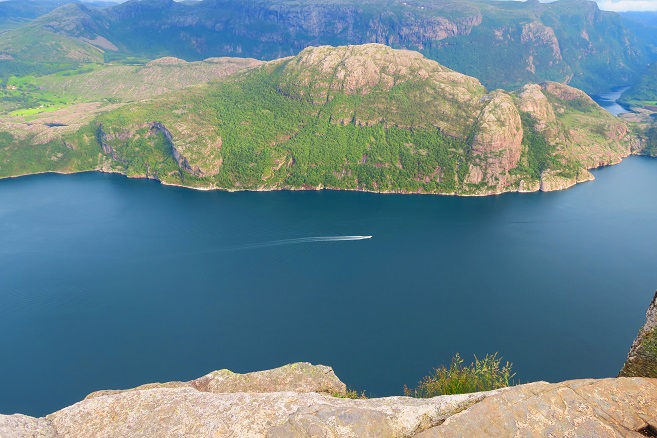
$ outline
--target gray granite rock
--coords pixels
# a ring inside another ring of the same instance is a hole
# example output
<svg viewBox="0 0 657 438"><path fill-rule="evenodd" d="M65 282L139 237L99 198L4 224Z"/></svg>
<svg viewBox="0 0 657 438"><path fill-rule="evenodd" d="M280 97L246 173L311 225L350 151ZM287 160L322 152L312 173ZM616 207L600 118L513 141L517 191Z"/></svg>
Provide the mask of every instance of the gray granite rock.
<svg viewBox="0 0 657 438"><path fill-rule="evenodd" d="M47 438L56 437L57 433L51 423L44 418L35 418L20 414L12 415L0 415L0 438Z"/></svg>

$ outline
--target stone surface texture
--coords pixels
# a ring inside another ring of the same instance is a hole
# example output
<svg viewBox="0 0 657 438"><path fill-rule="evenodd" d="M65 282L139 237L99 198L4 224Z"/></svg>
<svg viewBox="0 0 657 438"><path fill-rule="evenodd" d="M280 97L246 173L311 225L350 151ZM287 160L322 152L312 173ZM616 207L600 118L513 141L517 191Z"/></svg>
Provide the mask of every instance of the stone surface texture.
<svg viewBox="0 0 657 438"><path fill-rule="evenodd" d="M279 392L318 393L325 393L337 396L344 396L346 392L346 386L335 374L331 367L304 362L290 364L274 369L244 374L236 373L226 369L214 371L197 379L187 382L178 382L154 383L143 385L133 389L97 391L88 395L87 399L130 391L161 388L179 388L190 387L201 392L220 393L252 392L263 393Z"/></svg>
<svg viewBox="0 0 657 438"><path fill-rule="evenodd" d="M590 379L569 381L555 384L540 382L518 386L485 399L463 412L449 418L441 425L417 434L418 438L456 437L486 437L490 436L505 437L635 437L645 436L638 432L649 425L654 428L657 423L657 379L618 378L595 380Z"/></svg>
<svg viewBox="0 0 657 438"><path fill-rule="evenodd" d="M487 392L420 399L405 397L390 397L370 399L352 399L337 397L331 394L345 395L345 388L330 367L299 363L271 370L240 375L226 370L216 371L193 381L145 385L131 390L96 392L80 402L42 418L35 418L22 415L0 415L0 437L36 437L43 438L76 437L382 437L572 436L609 437L641 436L640 430L649 430L657 425L657 379L639 378L623 378L596 380L576 380L553 384L539 382Z"/></svg>
<svg viewBox="0 0 657 438"><path fill-rule="evenodd" d="M508 172L517 166L522 150L523 129L520 115L512 99L508 94L496 91L490 94L490 100L481 112L477 124L477 129L472 142L472 151L476 165L471 166L467 181L476 184L484 180L488 185L497 187L501 191L507 184Z"/></svg>

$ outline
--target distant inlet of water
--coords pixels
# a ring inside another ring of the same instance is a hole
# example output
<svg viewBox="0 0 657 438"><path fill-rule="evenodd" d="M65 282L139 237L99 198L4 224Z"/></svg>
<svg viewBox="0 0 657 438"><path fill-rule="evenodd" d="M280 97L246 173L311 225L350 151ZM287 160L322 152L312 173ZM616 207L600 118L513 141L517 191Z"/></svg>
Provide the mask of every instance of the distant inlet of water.
<svg viewBox="0 0 657 438"><path fill-rule="evenodd" d="M625 90L626 90L630 87L620 87L614 89L610 92L597 95L590 95L592 99L602 107L612 114L616 116L629 112L629 111L616 102Z"/></svg>
<svg viewBox="0 0 657 438"><path fill-rule="evenodd" d="M632 156L619 165L593 171L596 179L561 192L504 195L475 198L423 195L385 195L339 191L202 192L109 174L42 175L0 180L0 414L22 413L41 416L79 401L94 390L127 388L150 382L194 379L218 368L248 373L302 360L329 365L346 384L371 396L398 395L458 352L467 360L495 352L513 364L520 382L616 376L623 363L657 285L657 189L657 160Z"/></svg>

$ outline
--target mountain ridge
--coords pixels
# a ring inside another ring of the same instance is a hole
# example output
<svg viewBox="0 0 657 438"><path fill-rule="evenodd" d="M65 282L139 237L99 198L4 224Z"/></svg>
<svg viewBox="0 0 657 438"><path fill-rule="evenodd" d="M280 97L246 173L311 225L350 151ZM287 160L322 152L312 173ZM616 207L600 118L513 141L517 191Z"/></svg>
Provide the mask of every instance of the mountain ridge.
<svg viewBox="0 0 657 438"><path fill-rule="evenodd" d="M173 56L191 61L220 56L237 56L272 59L295 55L307 46L381 43L395 47L416 50L448 67L479 78L489 88L515 89L527 83L547 81L567 82L588 92L599 92L633 81L654 55L645 43L639 45L618 14L600 11L595 2L579 0L561 0L552 3L524 2L517 4L489 1L430 1L373 0L355 5L343 0L321 3L313 0L297 1L264 0L241 2L234 0L206 0L192 4L161 0L146 2L131 0L122 4L103 9L88 9L91 20L83 29L103 38L104 61ZM54 11L40 19L57 19ZM3 49L4 36L0 36L0 53ZM76 32L66 34L76 39ZM12 32L21 35L21 28Z"/></svg>

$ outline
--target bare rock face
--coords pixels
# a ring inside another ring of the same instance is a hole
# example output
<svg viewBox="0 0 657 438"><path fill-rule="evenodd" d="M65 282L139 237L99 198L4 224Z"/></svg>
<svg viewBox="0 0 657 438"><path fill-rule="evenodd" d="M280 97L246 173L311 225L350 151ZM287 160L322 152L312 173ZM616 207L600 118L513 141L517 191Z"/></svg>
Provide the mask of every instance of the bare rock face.
<svg viewBox="0 0 657 438"><path fill-rule="evenodd" d="M275 369L244 374L236 373L226 369L214 371L200 378L187 382L177 382L153 383L126 390L111 390L99 391L89 394L86 399L132 391L161 388L178 388L189 387L201 392L218 393L234 393L239 392L260 393L283 392L288 391L300 393L325 393L337 396L344 396L346 392L346 386L335 374L332 368L324 365L313 365L306 362L289 364Z"/></svg>
<svg viewBox="0 0 657 438"><path fill-rule="evenodd" d="M190 382L190 385L199 391L217 393L254 392L264 393L289 391L301 393L315 392L342 396L346 394L346 386L335 374L331 367L320 365L313 365L309 363L294 363L271 370L243 374L235 373L229 370L223 370L215 371Z"/></svg>
<svg viewBox="0 0 657 438"><path fill-rule="evenodd" d="M594 176L589 171L581 168L576 177L566 177L556 174L552 171L546 171L541 175L540 186L540 190L544 192L563 190L573 186L578 183L594 180Z"/></svg>
<svg viewBox="0 0 657 438"><path fill-rule="evenodd" d="M554 61L561 61L562 57L559 42L552 28L538 21L534 21L526 24L522 27L521 42L524 43L530 42L535 46L543 46L549 48L552 52L552 57Z"/></svg>
<svg viewBox="0 0 657 438"><path fill-rule="evenodd" d="M397 397L367 400L349 400L313 393L235 393L221 394L203 393L190 388L131 391L87 400L45 417L61 436L91 437L99 436L114 437L138 436L159 437L172 436L273 437L342 436L365 437L411 436L420 431L438 424L454 413L464 409L481 399L483 395L465 395L454 397L430 399L412 399Z"/></svg>
<svg viewBox="0 0 657 438"><path fill-rule="evenodd" d="M640 330L629 351L628 358L618 376L637 377L649 377L653 378L657 377L657 293L656 293L648 309L646 316L646 323Z"/></svg>
<svg viewBox="0 0 657 438"><path fill-rule="evenodd" d="M490 95L491 99L480 114L477 124L477 131L472 142L472 152L477 160L477 164L471 167L467 181L475 184L484 181L489 185L496 186L500 189L506 186L509 170L515 168L522 153L522 147L523 129L520 115L512 99L507 93L496 91Z"/></svg>
<svg viewBox="0 0 657 438"><path fill-rule="evenodd" d="M519 106L521 111L529 113L536 123L536 130L542 133L548 125L555 122L556 118L552 106L541 90L541 86L536 84L530 84L524 86L519 94L520 104Z"/></svg>
<svg viewBox="0 0 657 438"><path fill-rule="evenodd" d="M467 82L466 86L484 90L478 80L455 72L425 57L418 52L407 50L396 50L382 44L366 44L362 45L334 47L330 46L310 47L303 50L285 66L284 83L280 84L280 88L284 93L304 98L309 98L316 103L322 103L331 99L331 92L341 92L347 94L366 94L374 89L388 91L396 84L415 80L438 79L438 82L459 83Z"/></svg>
<svg viewBox="0 0 657 438"><path fill-rule="evenodd" d="M332 396L325 392L344 391L344 386L329 367L299 363L256 373L238 374L225 370L217 371L192 381L145 385L131 390L98 392L75 404L40 419L21 415L0 415L0 436L49 438L68 437L207 437L211 436L232 437L374 437L583 436L609 437L638 436L641 429L649 431L656 425L657 379L627 378L596 380L578 380L554 384L540 382L487 392L420 399L401 397L355 400Z"/></svg>
<svg viewBox="0 0 657 438"><path fill-rule="evenodd" d="M589 437L641 437L645 431L649 431L657 425L657 383L656 379L619 378L596 380L576 380L553 384L541 382L518 386L485 399L463 412L449 418L442 424L417 435L418 438L515 436L532 437L560 436Z"/></svg>
<svg viewBox="0 0 657 438"><path fill-rule="evenodd" d="M543 90L552 95L564 100L569 101L582 100L590 104L594 104L593 99L589 97L586 93L576 88L570 87L570 86L555 82L546 82L542 84Z"/></svg>
<svg viewBox="0 0 657 438"><path fill-rule="evenodd" d="M51 423L44 418L35 418L20 414L12 415L0 415L0 437L4 438L15 437L45 438L56 437L57 433Z"/></svg>
<svg viewBox="0 0 657 438"><path fill-rule="evenodd" d="M415 51L399 50L380 44L366 44L355 46L331 46L309 47L285 62L278 78L278 91L287 96L321 105L333 100L339 95L359 96L349 101L340 101L333 107L331 116L333 123L343 124L354 123L360 126L370 126L381 123L404 128L434 127L453 137L465 138L483 106L481 99L487 92L478 80L449 69ZM422 111L407 107L404 102L412 102L422 107ZM390 93L402 93L406 99L390 99Z"/></svg>

